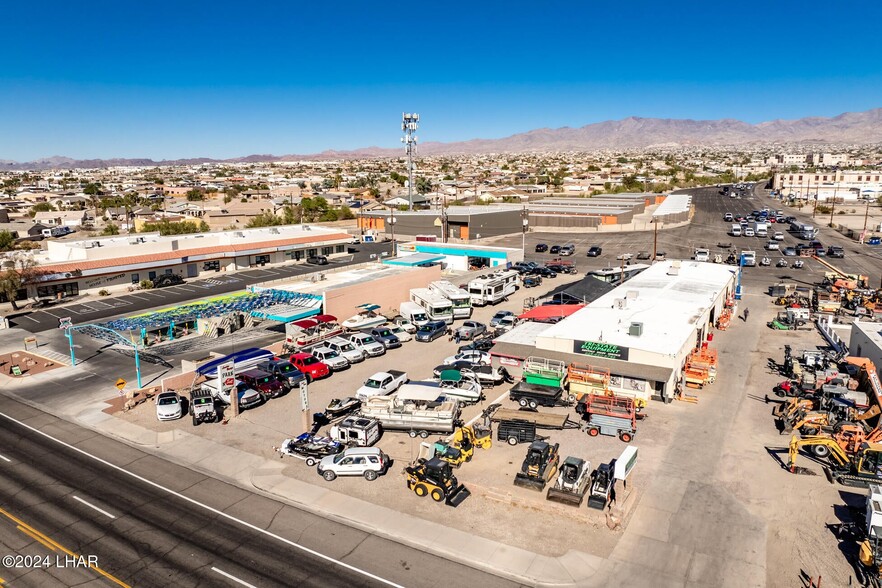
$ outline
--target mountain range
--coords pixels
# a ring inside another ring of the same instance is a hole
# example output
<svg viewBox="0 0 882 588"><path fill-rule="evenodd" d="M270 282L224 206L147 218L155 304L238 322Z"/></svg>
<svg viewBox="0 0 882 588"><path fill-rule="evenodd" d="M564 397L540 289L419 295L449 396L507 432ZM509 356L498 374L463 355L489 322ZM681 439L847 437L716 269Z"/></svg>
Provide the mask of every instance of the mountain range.
<svg viewBox="0 0 882 588"><path fill-rule="evenodd" d="M476 139L452 143L429 142L420 144L418 153L425 156L467 154L569 151L620 150L658 147L727 146L793 143L828 144L865 144L882 142L882 107L862 112L845 113L830 118L810 117L793 120L776 120L754 124L732 119L708 120L643 118L631 117L620 120L599 122L576 128L537 129L497 139ZM348 151L330 150L315 154L297 155L252 155L229 159L194 158L156 161L149 159L100 159L80 160L58 156L27 162L0 160L0 170L23 170L93 168L120 166L192 165L203 163L231 163L398 157L403 155L402 148L367 147Z"/></svg>

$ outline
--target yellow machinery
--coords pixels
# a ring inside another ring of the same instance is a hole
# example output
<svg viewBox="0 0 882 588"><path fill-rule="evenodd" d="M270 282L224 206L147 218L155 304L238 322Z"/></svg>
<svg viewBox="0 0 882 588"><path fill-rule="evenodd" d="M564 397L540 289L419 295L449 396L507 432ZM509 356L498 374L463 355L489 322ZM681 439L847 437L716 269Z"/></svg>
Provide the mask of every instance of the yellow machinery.
<svg viewBox="0 0 882 588"><path fill-rule="evenodd" d="M420 460L416 464L406 467L404 473L406 477L407 487L419 497L430 495L434 501L439 502L443 501L449 506L457 507L470 495L470 491L463 485L458 483L456 476L452 472L450 464L438 458L433 458L427 461Z"/></svg>
<svg viewBox="0 0 882 588"><path fill-rule="evenodd" d="M464 426L459 428L455 431L451 440L451 445L462 449L471 446L483 449L489 449L492 445L491 427L487 426L482 426L474 425L472 426Z"/></svg>
<svg viewBox="0 0 882 588"><path fill-rule="evenodd" d="M796 462L800 448L805 447L824 446L829 451L828 455L830 464L824 468L829 481L851 486L865 486L870 483L882 481L882 444L874 443L863 443L854 454L848 455L830 435L807 436L801 439L794 435L789 443L788 462L788 469L793 473L798 473Z"/></svg>

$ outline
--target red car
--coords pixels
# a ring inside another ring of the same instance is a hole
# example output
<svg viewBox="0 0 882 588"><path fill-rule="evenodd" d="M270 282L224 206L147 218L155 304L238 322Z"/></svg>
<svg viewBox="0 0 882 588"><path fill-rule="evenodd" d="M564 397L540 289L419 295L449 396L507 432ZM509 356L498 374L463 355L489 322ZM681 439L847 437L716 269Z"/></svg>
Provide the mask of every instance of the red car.
<svg viewBox="0 0 882 588"><path fill-rule="evenodd" d="M311 381L326 377L330 374L330 369L328 365L322 362L310 353L295 353L290 356L289 360L291 364L306 375L307 381Z"/></svg>

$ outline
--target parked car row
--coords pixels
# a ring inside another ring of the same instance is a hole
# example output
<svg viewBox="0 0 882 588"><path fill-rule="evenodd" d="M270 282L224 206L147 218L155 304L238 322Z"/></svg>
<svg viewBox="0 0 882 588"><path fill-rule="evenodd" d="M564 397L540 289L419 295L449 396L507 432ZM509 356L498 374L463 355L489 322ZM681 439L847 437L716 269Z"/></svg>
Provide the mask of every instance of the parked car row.
<svg viewBox="0 0 882 588"><path fill-rule="evenodd" d="M575 245L570 243L563 245L553 245L549 247L546 243L538 243L535 248L535 252L540 253L549 253L553 255L570 256L574 255L576 250Z"/></svg>

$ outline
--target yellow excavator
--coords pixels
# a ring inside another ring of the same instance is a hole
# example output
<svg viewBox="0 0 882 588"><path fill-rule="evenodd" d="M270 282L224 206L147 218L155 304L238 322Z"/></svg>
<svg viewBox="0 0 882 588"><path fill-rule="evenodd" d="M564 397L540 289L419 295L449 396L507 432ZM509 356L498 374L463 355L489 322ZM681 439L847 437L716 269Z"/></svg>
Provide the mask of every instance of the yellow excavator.
<svg viewBox="0 0 882 588"><path fill-rule="evenodd" d="M862 443L853 454L849 454L829 435L819 435L800 438L794 434L789 444L788 463L787 468L792 473L800 473L800 469L795 465L801 447L815 447L822 446L826 448L829 464L823 468L830 483L837 482L843 485L863 487L871 483L882 482L882 443ZM812 451L817 455L818 451Z"/></svg>

